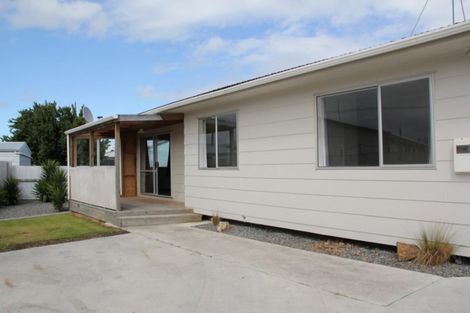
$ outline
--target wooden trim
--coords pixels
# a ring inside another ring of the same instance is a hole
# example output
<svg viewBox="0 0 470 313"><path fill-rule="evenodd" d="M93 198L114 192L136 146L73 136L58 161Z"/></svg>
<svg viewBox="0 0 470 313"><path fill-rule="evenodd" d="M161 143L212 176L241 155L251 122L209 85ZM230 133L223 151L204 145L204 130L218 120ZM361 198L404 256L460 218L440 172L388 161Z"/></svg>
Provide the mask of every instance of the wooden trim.
<svg viewBox="0 0 470 313"><path fill-rule="evenodd" d="M77 165L77 141L75 136L72 136L71 138L72 144L71 142L72 150L72 167L76 167Z"/></svg>
<svg viewBox="0 0 470 313"><path fill-rule="evenodd" d="M163 114L159 114L163 120L168 121L183 121L184 119L184 113L161 113Z"/></svg>
<svg viewBox="0 0 470 313"><path fill-rule="evenodd" d="M94 136L94 132L90 132L88 137L89 141L89 164L90 166L94 166L94 153L95 149Z"/></svg>

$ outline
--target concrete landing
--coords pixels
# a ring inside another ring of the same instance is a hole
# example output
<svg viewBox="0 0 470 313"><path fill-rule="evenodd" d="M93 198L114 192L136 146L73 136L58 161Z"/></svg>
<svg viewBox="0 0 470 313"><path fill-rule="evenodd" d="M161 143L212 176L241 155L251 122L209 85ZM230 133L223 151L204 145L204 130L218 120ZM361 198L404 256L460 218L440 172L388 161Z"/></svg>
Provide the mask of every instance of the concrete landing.
<svg viewBox="0 0 470 313"><path fill-rule="evenodd" d="M388 312L468 312L470 293L470 279L449 279L303 251L191 228L186 225L165 225L159 226L131 228L130 234L9 252L0 254L0 312L137 312L183 312L213 313L226 312L267 312L271 313L308 312Z"/></svg>

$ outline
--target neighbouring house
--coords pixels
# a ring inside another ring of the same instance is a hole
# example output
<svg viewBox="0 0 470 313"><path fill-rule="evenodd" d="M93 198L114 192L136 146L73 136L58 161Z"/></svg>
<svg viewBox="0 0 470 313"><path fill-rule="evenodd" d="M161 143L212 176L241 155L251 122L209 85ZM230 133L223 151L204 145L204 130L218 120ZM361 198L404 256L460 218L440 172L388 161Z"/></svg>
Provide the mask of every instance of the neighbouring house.
<svg viewBox="0 0 470 313"><path fill-rule="evenodd" d="M470 256L470 142L464 138L470 138L470 22L465 22L360 51L308 64L206 92L134 115L115 115L68 130L70 199L71 209L121 225L151 224L196 219L191 211L205 215L217 214L225 218L346 238L393 245L398 241L413 242L422 228L437 224L451 226L458 255Z"/></svg>
<svg viewBox="0 0 470 313"><path fill-rule="evenodd" d="M31 155L31 151L28 145L24 142L0 142L0 161L10 162L11 165L30 166L32 158Z"/></svg>

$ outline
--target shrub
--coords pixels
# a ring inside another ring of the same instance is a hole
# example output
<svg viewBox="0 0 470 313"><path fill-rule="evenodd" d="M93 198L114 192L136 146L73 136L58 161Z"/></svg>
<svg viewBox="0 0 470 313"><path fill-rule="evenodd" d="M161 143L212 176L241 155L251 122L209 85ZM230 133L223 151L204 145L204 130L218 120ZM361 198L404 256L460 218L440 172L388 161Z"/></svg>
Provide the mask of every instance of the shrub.
<svg viewBox="0 0 470 313"><path fill-rule="evenodd" d="M41 178L35 183L35 184L33 188L33 194L35 195L37 199L43 202L48 202L50 201L48 191L48 186L47 181Z"/></svg>
<svg viewBox="0 0 470 313"><path fill-rule="evenodd" d="M7 199L6 191L4 189L0 188L0 207L6 204L6 197Z"/></svg>
<svg viewBox="0 0 470 313"><path fill-rule="evenodd" d="M218 214L216 212L211 219L211 221L214 226L218 226L219 225L221 220Z"/></svg>
<svg viewBox="0 0 470 313"><path fill-rule="evenodd" d="M5 190L6 202L8 205L12 205L17 204L21 193L19 187L19 182L16 178L10 177L9 177L4 180L3 187L4 192Z"/></svg>
<svg viewBox="0 0 470 313"><path fill-rule="evenodd" d="M36 183L33 188L33 192L37 199L44 202L49 202L51 199L49 191L50 187L47 185L51 182L51 178L54 174L59 168L59 163L54 160L46 160L42 165L42 170L41 175L39 179Z"/></svg>
<svg viewBox="0 0 470 313"><path fill-rule="evenodd" d="M65 171L59 168L57 168L52 174L47 184L48 195L53 204L55 209L61 211L63 210L63 206L66 200L67 192L67 177Z"/></svg>
<svg viewBox="0 0 470 313"><path fill-rule="evenodd" d="M440 226L433 226L435 227L426 230L422 230L420 234L420 238L418 242L419 251L417 256L416 261L421 264L431 266L442 264L448 262L454 251L454 247L451 243L452 235L450 232L448 227Z"/></svg>

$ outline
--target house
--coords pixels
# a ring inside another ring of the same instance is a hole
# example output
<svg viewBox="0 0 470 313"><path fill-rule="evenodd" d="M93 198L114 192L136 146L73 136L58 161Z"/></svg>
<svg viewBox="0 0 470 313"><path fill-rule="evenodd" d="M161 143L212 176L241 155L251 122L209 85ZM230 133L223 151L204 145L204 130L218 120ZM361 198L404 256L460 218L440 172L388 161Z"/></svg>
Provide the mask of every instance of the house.
<svg viewBox="0 0 470 313"><path fill-rule="evenodd" d="M26 142L0 142L0 161L4 161L12 163L10 165L30 166L32 157L31 156L31 151Z"/></svg>
<svg viewBox="0 0 470 313"><path fill-rule="evenodd" d="M470 256L470 174L456 164L454 157L469 165L467 144L455 149L454 139L470 137L470 23L466 22L446 27L375 47L256 78L184 99L134 115L115 115L69 130L69 173L71 209L122 225L159 223L157 210L169 221L176 221L176 212L191 221L189 210L205 215L218 214L224 218L391 245L398 241L413 242L422 228L447 224L455 234L454 241L459 255ZM114 153L106 166L97 166L106 149L97 147L102 140L112 141Z"/></svg>

